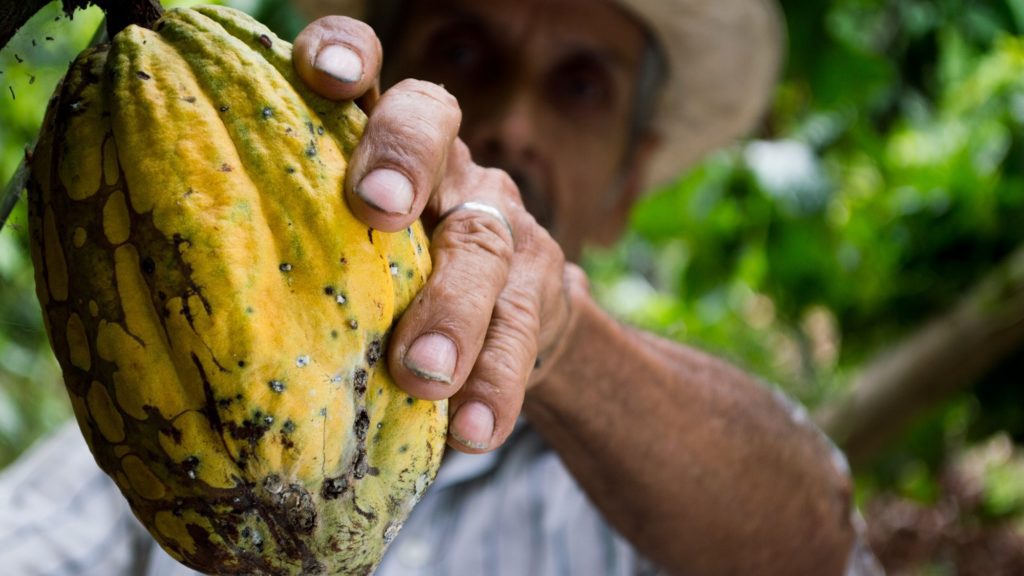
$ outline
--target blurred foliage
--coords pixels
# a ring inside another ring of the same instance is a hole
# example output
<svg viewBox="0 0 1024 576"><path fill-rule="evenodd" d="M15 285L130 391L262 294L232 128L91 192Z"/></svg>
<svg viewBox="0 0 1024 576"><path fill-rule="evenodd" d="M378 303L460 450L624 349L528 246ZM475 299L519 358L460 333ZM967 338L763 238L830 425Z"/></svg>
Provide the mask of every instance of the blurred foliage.
<svg viewBox="0 0 1024 576"><path fill-rule="evenodd" d="M843 390L859 367L951 304L1024 240L1024 37L1024 2L1017 0L834 0L820 3L783 2L789 29L790 58L769 118L755 139L721 153L647 198L634 210L631 236L612 251L591 254L590 265L601 300L629 320L721 353L780 385L813 407ZM923 500L936 493L934 478L952 449L1005 429L1017 440L1024 438L1024 353L1017 353L970 391L937 408L889 451L862 485L896 487Z"/></svg>
<svg viewBox="0 0 1024 576"><path fill-rule="evenodd" d="M589 252L587 261L595 293L610 310L628 321L720 353L815 406L843 391L858 368L954 302L1024 239L1024 0L832 0L812 3L782 0L789 30L789 62L769 116L754 140L721 152L643 200L634 212L628 237L611 250ZM45 341L25 248L24 202L0 238L0 466L68 414L57 371ZM923 503L937 498L939 470L955 454L997 434L1011 442L1024 440L1024 353L1020 351L968 391L939 406L912 429L858 483L864 497L888 487ZM0 55L0 181L6 182L38 128L46 99L72 55L86 45L100 18L95 12L81 13L68 23L52 7ZM992 518L1019 515L1024 506L1019 457L985 470L984 509ZM284 37L293 37L303 22L284 0L234 0L229 3L258 16Z"/></svg>

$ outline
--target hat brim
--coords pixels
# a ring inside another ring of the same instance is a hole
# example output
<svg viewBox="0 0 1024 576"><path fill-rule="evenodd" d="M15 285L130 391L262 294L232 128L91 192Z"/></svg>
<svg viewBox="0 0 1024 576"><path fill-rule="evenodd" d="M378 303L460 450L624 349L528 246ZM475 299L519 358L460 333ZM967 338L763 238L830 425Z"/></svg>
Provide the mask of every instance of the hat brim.
<svg viewBox="0 0 1024 576"><path fill-rule="evenodd" d="M667 82L652 121L652 128L660 139L660 147L652 159L645 183L649 186L663 183L675 177L711 152L728 144L749 132L763 115L779 75L783 56L784 22L776 0L612 0L648 27L664 51L668 66ZM365 18L366 0L296 0L296 4L312 17L333 13Z"/></svg>

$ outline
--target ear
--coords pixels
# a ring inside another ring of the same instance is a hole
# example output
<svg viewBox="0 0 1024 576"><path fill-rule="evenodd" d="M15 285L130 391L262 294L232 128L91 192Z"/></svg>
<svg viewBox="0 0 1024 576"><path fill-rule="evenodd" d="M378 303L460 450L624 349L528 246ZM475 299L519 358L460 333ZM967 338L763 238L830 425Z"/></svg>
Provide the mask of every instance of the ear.
<svg viewBox="0 0 1024 576"><path fill-rule="evenodd" d="M626 226L630 212L632 207L645 190L644 186L649 167L654 155L661 148L662 140L660 136L650 132L646 132L639 137L624 166L620 188L609 201L609 215L600 233L600 237L596 239L601 245L609 245L613 243L620 237Z"/></svg>

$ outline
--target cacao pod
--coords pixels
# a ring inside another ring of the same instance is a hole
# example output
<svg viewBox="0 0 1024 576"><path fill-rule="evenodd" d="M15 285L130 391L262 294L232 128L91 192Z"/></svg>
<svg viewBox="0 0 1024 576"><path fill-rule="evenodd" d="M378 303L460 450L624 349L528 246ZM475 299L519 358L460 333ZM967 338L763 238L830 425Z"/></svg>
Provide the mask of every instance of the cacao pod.
<svg viewBox="0 0 1024 576"><path fill-rule="evenodd" d="M446 436L447 404L412 399L394 385L382 357L392 325L425 281L431 267L426 239L420 224L391 235L367 228L348 211L342 193L346 163L366 120L355 104L330 102L309 93L293 71L290 45L241 12L218 7L170 10L150 29L130 25L105 45L86 50L74 63L50 105L32 165L30 229L38 292L51 343L62 369L77 421L100 467L112 477L143 524L170 555L196 570L221 574L369 574L438 469Z"/></svg>

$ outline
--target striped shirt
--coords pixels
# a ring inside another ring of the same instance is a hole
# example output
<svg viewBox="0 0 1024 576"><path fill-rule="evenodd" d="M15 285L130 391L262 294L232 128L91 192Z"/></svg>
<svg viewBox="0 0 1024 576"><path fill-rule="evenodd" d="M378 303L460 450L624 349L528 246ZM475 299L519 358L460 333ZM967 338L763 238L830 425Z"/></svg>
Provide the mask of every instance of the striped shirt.
<svg viewBox="0 0 1024 576"><path fill-rule="evenodd" d="M520 426L502 447L491 453L475 456L449 451L436 480L387 552L376 576L645 576L659 573L608 525L581 490L555 453L528 426ZM73 422L42 442L0 475L0 573L21 576L189 576L198 575L167 556L136 520L113 482L99 470ZM881 573L865 546L859 545L852 555L847 576L873 576Z"/></svg>

